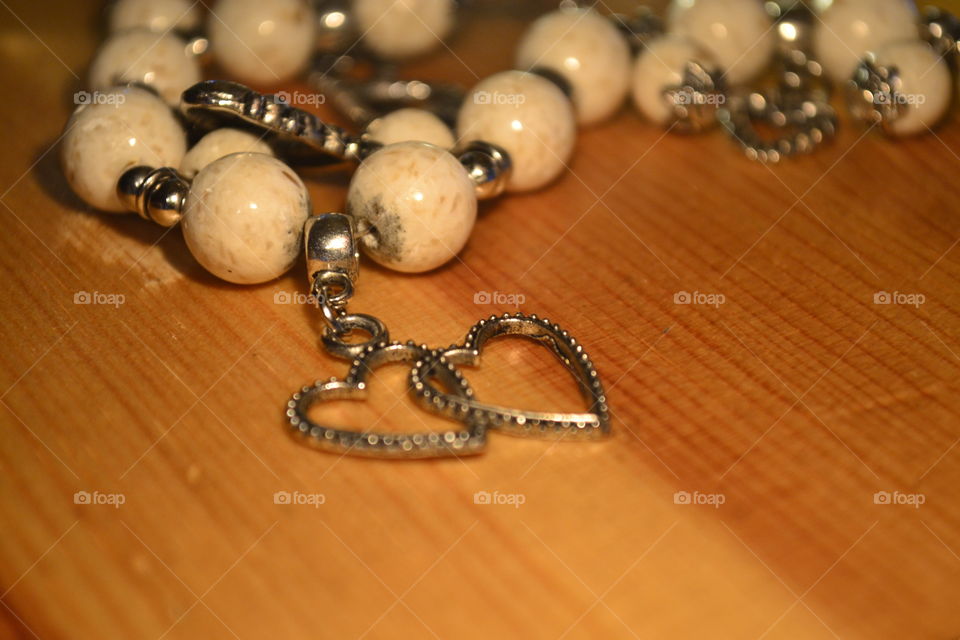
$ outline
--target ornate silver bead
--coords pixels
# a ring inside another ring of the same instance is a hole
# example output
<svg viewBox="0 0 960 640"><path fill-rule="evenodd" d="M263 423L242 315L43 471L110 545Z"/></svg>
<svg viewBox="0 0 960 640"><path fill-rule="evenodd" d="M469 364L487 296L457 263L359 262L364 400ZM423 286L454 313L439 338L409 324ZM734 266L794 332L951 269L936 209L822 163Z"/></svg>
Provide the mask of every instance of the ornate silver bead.
<svg viewBox="0 0 960 640"><path fill-rule="evenodd" d="M504 191L512 170L512 164L509 154L503 149L493 144L482 141L472 141L462 147L457 155L459 160L476 186L476 194L478 199L490 199L498 196Z"/></svg>
<svg viewBox="0 0 960 640"><path fill-rule="evenodd" d="M156 169L148 166L136 166L124 172L119 179L117 187L117 196L123 205L143 218L154 222L162 226L169 227L176 225L180 220L185 201L191 185L174 169L168 167Z"/></svg>
<svg viewBox="0 0 960 640"><path fill-rule="evenodd" d="M688 60L684 69L683 79L680 85L667 88L664 92L664 97L671 106L673 111L677 129L682 132L695 133L705 130L716 122L717 108L725 101L722 97L724 93L723 84L719 73L711 72L698 62Z"/></svg>
<svg viewBox="0 0 960 640"><path fill-rule="evenodd" d="M879 124L886 130L899 117L902 102L898 97L900 83L897 68L878 65L869 54L858 66L848 87L847 100L851 114L857 119L869 124Z"/></svg>

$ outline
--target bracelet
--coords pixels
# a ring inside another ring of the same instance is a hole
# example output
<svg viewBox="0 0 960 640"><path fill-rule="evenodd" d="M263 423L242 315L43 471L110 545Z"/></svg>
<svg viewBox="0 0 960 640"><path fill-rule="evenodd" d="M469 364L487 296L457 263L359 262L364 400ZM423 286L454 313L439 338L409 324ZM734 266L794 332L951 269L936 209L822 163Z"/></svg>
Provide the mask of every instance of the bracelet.
<svg viewBox="0 0 960 640"><path fill-rule="evenodd" d="M200 16L187 0L118 0L111 13L111 35L91 64L90 93L68 121L63 144L63 166L71 187L89 206L109 212L130 211L164 226L180 225L190 252L212 274L237 285L268 282L288 271L305 250L309 287L326 325L320 342L330 355L351 361L347 376L303 387L287 404L286 416L294 434L308 444L339 453L393 457L431 457L481 452L489 428L516 435L594 438L609 433L609 412L599 374L580 344L558 325L530 314L491 316L472 327L461 344L442 349L393 341L380 318L346 311L358 280L360 251L387 268L410 273L427 272L453 259L465 245L476 220L478 200L543 188L562 173L574 149L577 125L590 126L612 117L629 95L641 115L672 130L698 133L717 123L755 160L770 162L812 150L834 137L838 121L829 101L831 83L847 82L851 114L896 137L920 132L942 120L950 101L958 22L944 12L930 12L920 24L909 0L838 0L817 16L803 2L744 0L677 0L665 24L648 11L609 16L569 3L533 22L517 49L517 69L495 73L463 94L455 87L397 79L392 63L431 49L453 28L454 0L423 0L414 8L395 0L316 1L220 0L211 14L206 35L199 33ZM486 341L505 335L521 336L546 345L575 377L588 409L582 413L532 412L480 403L458 367L476 364ZM458 424L445 432L397 434L350 430L318 424L306 415L312 403L363 396L370 372L388 362L410 363L410 389L419 405ZM289 95L261 93L236 82L201 79L200 67L212 54L219 66L249 84L273 83L303 72L314 58L310 83L363 130L359 136L320 120ZM355 165L343 213L312 214L307 188L292 167ZM774 66L777 86L749 93L742 88ZM757 134L756 122L786 130L772 141ZM353 77L352 72L366 64L374 67L372 78ZM184 121L199 140L188 150ZM355 331L369 336L363 343L347 340Z"/></svg>

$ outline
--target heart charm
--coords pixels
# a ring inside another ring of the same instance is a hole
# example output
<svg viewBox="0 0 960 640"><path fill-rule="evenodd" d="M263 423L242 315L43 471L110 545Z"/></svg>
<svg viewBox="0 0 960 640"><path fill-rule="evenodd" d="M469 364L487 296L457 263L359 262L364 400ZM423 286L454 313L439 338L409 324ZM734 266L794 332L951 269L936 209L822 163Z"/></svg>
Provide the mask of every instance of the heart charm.
<svg viewBox="0 0 960 640"><path fill-rule="evenodd" d="M348 399L363 399L367 392L367 378L374 369L386 363L423 361L431 353L424 347L416 346L412 341L405 344L383 342L366 348L355 360L347 376L342 380L333 379L305 387L290 399L286 413L294 435L304 443L324 450L354 455L400 458L420 458L467 455L481 452L485 444L486 427L481 421L457 419L464 425L460 428L441 432L393 433L363 432L317 424L309 419L307 412L312 404L329 400ZM468 398L471 391L467 385L448 371L444 371L441 381L456 392L454 398Z"/></svg>
<svg viewBox="0 0 960 640"><path fill-rule="evenodd" d="M411 373L411 388L421 405L434 412L462 421L469 419L512 434L524 436L595 437L606 435L610 430L608 409L602 384L590 359L578 342L557 325L533 315L528 316L518 313L482 320L469 331L462 346L454 346L444 351L432 352L418 362ZM476 365L485 342L502 335L519 335L536 341L550 348L573 375L588 406L588 413L535 412L478 403L464 376L457 370L457 365ZM436 385L437 380L453 393L448 393ZM457 382L451 385L450 378Z"/></svg>

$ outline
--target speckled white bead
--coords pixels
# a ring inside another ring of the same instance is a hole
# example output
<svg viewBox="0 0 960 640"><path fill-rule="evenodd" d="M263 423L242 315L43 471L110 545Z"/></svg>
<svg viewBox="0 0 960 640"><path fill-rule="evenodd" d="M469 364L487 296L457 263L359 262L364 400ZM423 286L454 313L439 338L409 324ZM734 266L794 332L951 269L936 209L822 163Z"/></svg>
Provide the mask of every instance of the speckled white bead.
<svg viewBox="0 0 960 640"><path fill-rule="evenodd" d="M527 191L542 187L557 177L564 169L574 147L576 131L575 117L571 103L555 84L536 74L518 71L503 71L481 81L468 93L459 112L457 124L459 140L465 142L480 140L498 145L509 153L513 168L507 187L508 191Z"/></svg>
<svg viewBox="0 0 960 640"><path fill-rule="evenodd" d="M140 28L158 32L165 32L171 29L183 32L195 30L200 26L201 16L198 3L191 0L117 0L110 9L109 27L111 32L116 32Z"/></svg>
<svg viewBox="0 0 960 640"><path fill-rule="evenodd" d="M895 94L900 101L899 115L886 127L887 131L899 136L905 136L926 132L941 120L951 102L952 82L950 70L946 62L925 42L918 40L909 40L886 44L873 55L877 64L884 67L896 68L900 84Z"/></svg>
<svg viewBox="0 0 960 640"><path fill-rule="evenodd" d="M916 8L912 0L835 0L831 6L824 11L815 25L813 45L816 59L820 62L827 76L837 83L849 81L860 61L866 53L875 51L887 43L905 39L916 39L918 35Z"/></svg>
<svg viewBox="0 0 960 640"><path fill-rule="evenodd" d="M571 84L573 101L579 123L585 125L593 124L607 118L622 105L629 87L631 56L627 42L612 22L589 7L556 10L539 18L528 29L519 45L516 62L518 68L544 67L560 73Z"/></svg>
<svg viewBox="0 0 960 640"><path fill-rule="evenodd" d="M139 83L152 87L171 105L178 105L181 93L187 88L201 80L201 73L196 57L188 54L186 42L172 33L160 34L144 29L137 29L112 35L107 39L97 53L91 65L89 82L92 90L103 90L123 83Z"/></svg>
<svg viewBox="0 0 960 640"><path fill-rule="evenodd" d="M662 125L669 125L673 119L673 108L664 95L664 91L672 87L679 87L683 81L686 64L691 61L699 64L712 73L718 69L713 59L692 41L682 36L674 35L665 35L651 41L638 57L634 66L632 80L632 96L634 104L643 116L652 122Z"/></svg>
<svg viewBox="0 0 960 640"><path fill-rule="evenodd" d="M178 167L186 151L185 133L167 104L147 90L138 88L112 89L100 95L100 102L78 106L67 124L62 144L62 162L65 175L74 192L89 205L103 211L122 212L126 210L116 196L117 181L125 170L138 165Z"/></svg>
<svg viewBox="0 0 960 640"><path fill-rule="evenodd" d="M440 45L453 26L455 9L454 0L353 0L352 11L366 47L385 58L403 58L422 54Z"/></svg>
<svg viewBox="0 0 960 640"><path fill-rule="evenodd" d="M669 13L668 22L671 32L690 38L714 58L724 73L724 79L728 84L737 85L750 81L765 69L771 61L776 45L776 38L771 19L760 0L674 0Z"/></svg>
<svg viewBox="0 0 960 640"><path fill-rule="evenodd" d="M180 166L180 172L184 177L191 179L203 168L222 157L235 153L244 152L249 152L274 155L272 149L261 137L240 129L220 128L207 134L187 151Z"/></svg>
<svg viewBox="0 0 960 640"><path fill-rule="evenodd" d="M370 229L369 233L361 236L360 242L366 253L382 265L403 272L423 272L439 267L454 257L465 245L475 222L477 206L474 185L457 159L441 148L423 142L403 142L382 148L365 159L354 174L347 196L347 212L356 218L359 230Z"/></svg>
<svg viewBox="0 0 960 640"><path fill-rule="evenodd" d="M441 119L432 113L422 109L410 108L402 108L389 113L373 121L367 128L367 133L371 139L386 145L407 141L418 141L427 142L446 149L453 147L455 141L452 131Z"/></svg>
<svg viewBox="0 0 960 640"><path fill-rule="evenodd" d="M208 25L211 48L218 62L226 71L243 82L254 84L272 84L289 79L301 71L306 66L313 51L315 35L315 19L305 0L220 0L213 9Z"/></svg>
<svg viewBox="0 0 960 640"><path fill-rule="evenodd" d="M285 164L271 156L255 153L236 153L217 160L200 171L193 182L183 210L181 222L185 239L192 254L209 271L224 280L239 284L253 284L269 281L283 274L294 264L300 252L303 225L310 213L309 193L299 177Z"/></svg>

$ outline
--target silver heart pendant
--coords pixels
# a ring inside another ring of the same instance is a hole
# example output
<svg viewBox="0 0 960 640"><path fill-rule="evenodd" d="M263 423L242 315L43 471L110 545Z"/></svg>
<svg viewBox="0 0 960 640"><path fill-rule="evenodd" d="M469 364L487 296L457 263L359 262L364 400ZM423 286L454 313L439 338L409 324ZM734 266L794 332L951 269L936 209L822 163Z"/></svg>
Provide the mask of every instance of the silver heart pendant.
<svg viewBox="0 0 960 640"><path fill-rule="evenodd" d="M518 313L482 320L471 328L462 345L427 353L426 357L418 361L411 373L411 389L422 406L431 411L461 421L471 420L513 435L527 436L578 437L598 437L608 434L610 429L608 408L602 384L590 358L579 343L558 325L533 315L529 316ZM586 413L569 413L530 411L485 404L477 401L466 380L458 369L458 365L477 365L483 348L489 340L505 335L521 336L538 342L549 348L575 378L582 396L589 405ZM448 391L438 386L441 382Z"/></svg>
<svg viewBox="0 0 960 640"><path fill-rule="evenodd" d="M411 342L404 344L382 342L366 348L354 361L346 377L342 380L320 381L295 393L288 403L286 414L294 435L305 444L328 451L344 454L393 458L427 458L476 454L483 450L486 442L486 425L480 420L456 418L461 428L438 432L388 433L355 430L318 424L308 417L307 412L313 404L325 401L345 399L361 400L366 397L369 374L378 367L388 363L405 362L420 362L429 356L430 351ZM445 370L439 380L454 391L454 398L468 398L471 391L464 381Z"/></svg>

